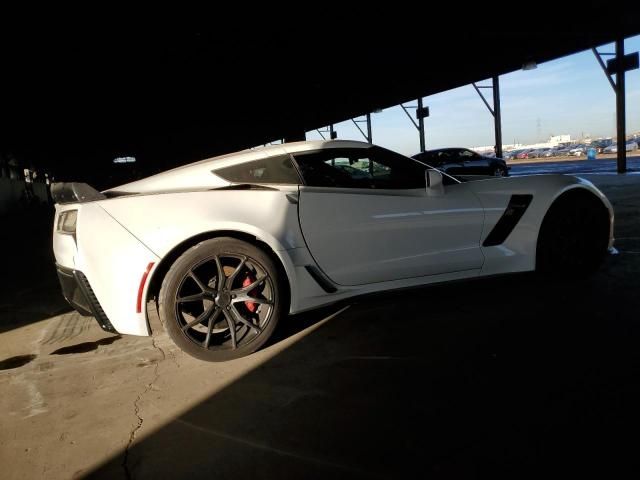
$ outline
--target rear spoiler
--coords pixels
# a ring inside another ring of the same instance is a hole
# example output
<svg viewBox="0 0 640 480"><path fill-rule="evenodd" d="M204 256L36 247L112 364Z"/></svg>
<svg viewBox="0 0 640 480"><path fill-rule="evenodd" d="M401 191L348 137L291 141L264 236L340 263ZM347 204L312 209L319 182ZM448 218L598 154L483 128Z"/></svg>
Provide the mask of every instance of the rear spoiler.
<svg viewBox="0 0 640 480"><path fill-rule="evenodd" d="M53 200L57 204L83 203L106 199L107 197L103 194L99 192L92 187L85 183L69 182L56 182L51 185L50 189Z"/></svg>

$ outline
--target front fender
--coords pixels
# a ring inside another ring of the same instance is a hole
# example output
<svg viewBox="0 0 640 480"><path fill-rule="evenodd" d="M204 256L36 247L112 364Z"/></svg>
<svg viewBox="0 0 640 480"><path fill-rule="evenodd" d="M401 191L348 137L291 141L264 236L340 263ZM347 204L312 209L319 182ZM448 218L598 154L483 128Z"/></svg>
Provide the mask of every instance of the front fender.
<svg viewBox="0 0 640 480"><path fill-rule="evenodd" d="M515 271L529 271L535 269L535 259L539 231L544 217L551 206L559 196L573 189L579 188L587 190L600 198L610 212L610 244L612 244L613 222L613 209L606 196L589 181L581 178L567 175L534 175L530 176L483 180L475 182L469 182L469 186L479 198L485 210L485 221L482 237L482 243L489 234L503 214L512 195L533 195L531 203L518 223L502 244L489 247L482 247L486 259L482 274L494 274Z"/></svg>

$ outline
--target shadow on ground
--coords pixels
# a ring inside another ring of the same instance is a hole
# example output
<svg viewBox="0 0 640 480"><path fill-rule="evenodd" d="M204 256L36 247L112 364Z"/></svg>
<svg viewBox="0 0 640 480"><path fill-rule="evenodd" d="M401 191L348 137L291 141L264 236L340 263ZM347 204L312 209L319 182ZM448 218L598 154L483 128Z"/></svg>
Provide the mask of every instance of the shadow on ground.
<svg viewBox="0 0 640 480"><path fill-rule="evenodd" d="M579 473L621 473L637 467L638 405L640 401L640 247L640 191L625 179L605 190L616 210L620 255L609 257L599 273L588 279L542 279L533 275L517 275L481 281L438 286L359 299L351 307L257 368L133 445L127 455L127 470L133 478L336 478L473 478L501 474L516 478ZM124 473L121 454L89 474L89 478L109 478ZM318 319L311 313L298 319L311 325Z"/></svg>
<svg viewBox="0 0 640 480"><path fill-rule="evenodd" d="M497 473L532 474L560 468L570 471L631 464L638 444L626 439L635 434L640 388L638 383L640 330L638 323L640 259L625 258L625 253L608 259L605 271L586 281L545 281L531 275L518 275L485 281L433 287L363 299L266 363L133 446L128 453L128 468L134 478L153 478L168 474L173 478L415 478L416 474L455 478ZM96 479L123 474L120 456L88 476Z"/></svg>
<svg viewBox="0 0 640 480"><path fill-rule="evenodd" d="M514 478L603 473L610 477L637 467L638 405L640 401L640 223L640 188L615 184L606 193L616 206L616 233L620 255L609 257L600 272L590 279L546 280L527 274L412 290L357 299L349 308L324 324L317 323L341 307L333 307L290 318L273 341L280 342L303 329L308 334L252 371L154 431L142 430L131 447L86 475L90 478L417 478L474 478L500 474ZM23 309L34 308L30 321L44 318L43 294L51 286L51 309L57 305L53 295L59 295L50 250L49 218L37 239L26 240L23 247L13 241L10 253L26 252L27 257L11 256L16 275L6 275L15 285L1 290L0 299ZM79 343L58 353L90 352L98 347L114 354L103 358L119 369L130 359L107 349L124 345L128 340L110 336L107 340ZM66 329L82 331L81 318L71 314L58 318L41 344L52 345L55 338L69 340ZM145 410L135 407L136 421L161 414L160 390L145 399ZM107 414L89 415L87 436L96 437ZM17 368L32 359L24 355L8 359L5 368ZM100 397L110 405L121 400L105 389ZM144 378L144 391L151 391L159 374ZM165 356L149 345L157 357L153 372ZM22 306L21 288L27 288L29 303ZM203 374L216 374L216 368L202 369ZM39 245L30 256L28 242ZM14 327L0 321L0 330ZM176 362L176 375L185 375ZM195 381L194 391L203 388Z"/></svg>
<svg viewBox="0 0 640 480"><path fill-rule="evenodd" d="M2 268L0 272L0 333L71 311L61 292L57 277L52 249L53 206L41 205L13 212L0 217L4 227L0 229L0 251L2 255Z"/></svg>

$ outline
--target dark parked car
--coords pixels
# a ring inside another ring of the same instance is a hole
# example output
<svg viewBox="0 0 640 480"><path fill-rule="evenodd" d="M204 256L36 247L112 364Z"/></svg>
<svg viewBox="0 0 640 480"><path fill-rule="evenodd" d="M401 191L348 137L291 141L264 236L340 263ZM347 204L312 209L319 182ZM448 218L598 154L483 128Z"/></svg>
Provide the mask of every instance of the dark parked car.
<svg viewBox="0 0 640 480"><path fill-rule="evenodd" d="M415 159L442 170L451 175L475 175L508 176L508 172L510 168L503 159L494 157L484 156L465 148L445 148L441 149L431 150L413 155L414 160Z"/></svg>

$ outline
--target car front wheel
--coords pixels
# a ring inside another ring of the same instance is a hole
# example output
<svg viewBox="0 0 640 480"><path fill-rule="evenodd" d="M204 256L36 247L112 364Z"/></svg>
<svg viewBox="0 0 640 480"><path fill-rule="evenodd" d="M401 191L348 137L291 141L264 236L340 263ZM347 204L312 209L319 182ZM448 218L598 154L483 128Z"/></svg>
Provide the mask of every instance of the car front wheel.
<svg viewBox="0 0 640 480"><path fill-rule="evenodd" d="M609 214L602 201L589 192L573 191L563 195L552 205L542 223L537 244L536 269L540 272L549 274L569 276L579 276L594 272L602 262L607 251L609 236Z"/></svg>
<svg viewBox="0 0 640 480"><path fill-rule="evenodd" d="M167 332L177 346L190 355L205 361L224 361L244 356L256 351L269 339L285 309L285 298L279 271L271 258L262 250L250 243L233 238L223 237L204 241L190 248L177 259L164 278L159 297L159 311L161 320Z"/></svg>
<svg viewBox="0 0 640 480"><path fill-rule="evenodd" d="M507 176L507 169L499 165L495 167L493 171L493 175L497 177L503 177Z"/></svg>

